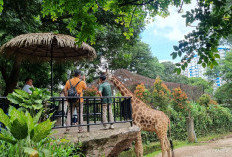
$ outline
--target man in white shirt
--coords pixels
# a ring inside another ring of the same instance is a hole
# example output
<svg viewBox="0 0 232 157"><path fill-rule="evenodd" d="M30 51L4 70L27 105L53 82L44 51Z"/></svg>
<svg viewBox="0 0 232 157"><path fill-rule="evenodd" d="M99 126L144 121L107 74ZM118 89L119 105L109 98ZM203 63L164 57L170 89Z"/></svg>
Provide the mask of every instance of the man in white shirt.
<svg viewBox="0 0 232 157"><path fill-rule="evenodd" d="M33 82L32 78L26 78L25 80L25 84L22 90L23 90L28 93L31 94L32 94L32 90L31 92L30 88L33 88Z"/></svg>

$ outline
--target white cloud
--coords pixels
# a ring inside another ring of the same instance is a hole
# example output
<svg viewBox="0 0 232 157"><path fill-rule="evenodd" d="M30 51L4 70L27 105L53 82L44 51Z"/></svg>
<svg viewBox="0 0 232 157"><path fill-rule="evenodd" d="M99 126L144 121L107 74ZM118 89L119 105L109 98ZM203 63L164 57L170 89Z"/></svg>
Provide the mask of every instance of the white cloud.
<svg viewBox="0 0 232 157"><path fill-rule="evenodd" d="M185 20L182 16L185 12L186 11L196 8L195 7L196 2L193 1L193 3L188 5L184 5L183 8L183 13L178 13L178 8L173 7L173 6L169 8L170 14L168 17L164 18L157 16L155 19L155 21L146 26L146 29L153 29L153 32L155 36L162 36L167 38L168 40L173 41L178 41L184 39L184 35L188 34L190 32L195 28L191 27L186 27Z"/></svg>
<svg viewBox="0 0 232 157"><path fill-rule="evenodd" d="M159 60L160 63L167 62L172 62L174 64L180 62L177 60Z"/></svg>

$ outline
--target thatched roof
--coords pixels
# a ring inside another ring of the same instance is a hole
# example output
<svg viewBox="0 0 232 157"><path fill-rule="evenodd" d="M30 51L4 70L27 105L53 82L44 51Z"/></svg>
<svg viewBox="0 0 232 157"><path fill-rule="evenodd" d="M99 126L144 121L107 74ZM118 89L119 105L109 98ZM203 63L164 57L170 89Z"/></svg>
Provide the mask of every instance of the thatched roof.
<svg viewBox="0 0 232 157"><path fill-rule="evenodd" d="M90 46L88 44L84 43L79 48L75 41L75 38L71 36L62 34L46 33L29 33L31 34L26 34L20 35L12 39L6 43L1 47L0 48L0 54L2 54L9 57L14 56L20 57L24 60L26 59L34 61L35 60L50 60L51 55L50 51L51 49L51 45L53 42L53 56L54 60L82 60L86 59L91 60L96 57L96 53L94 49Z"/></svg>

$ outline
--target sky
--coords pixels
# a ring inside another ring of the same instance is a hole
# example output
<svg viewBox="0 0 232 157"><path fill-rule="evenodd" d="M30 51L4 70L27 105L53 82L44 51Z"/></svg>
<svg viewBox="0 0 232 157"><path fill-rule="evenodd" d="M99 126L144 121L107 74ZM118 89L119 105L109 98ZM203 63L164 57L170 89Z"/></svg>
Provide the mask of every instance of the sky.
<svg viewBox="0 0 232 157"><path fill-rule="evenodd" d="M178 41L184 39L184 35L188 34L190 32L195 28L193 27L186 27L185 20L185 19L181 17L185 12L186 11L196 8L195 7L196 2L192 2L192 4L184 5L182 9L183 9L183 13L178 13L179 8L171 7L169 7L170 14L169 16L165 18L157 16L154 21L148 24L147 24L145 29L141 34L142 41L146 43L150 46L152 54L158 58L160 62L166 61L179 62L181 58L178 58L174 60L172 60L172 56L169 55L174 51L173 47L174 45L178 45Z"/></svg>

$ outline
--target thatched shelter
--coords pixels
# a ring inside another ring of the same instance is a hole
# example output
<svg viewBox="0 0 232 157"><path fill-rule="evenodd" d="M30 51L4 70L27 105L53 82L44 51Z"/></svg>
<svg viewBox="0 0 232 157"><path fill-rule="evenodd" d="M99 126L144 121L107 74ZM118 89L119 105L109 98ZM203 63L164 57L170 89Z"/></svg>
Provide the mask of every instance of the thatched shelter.
<svg viewBox="0 0 232 157"><path fill-rule="evenodd" d="M60 61L72 60L74 61L93 60L96 56L95 49L83 42L81 46L78 46L76 43L75 38L68 35L61 34L47 33L32 33L20 35L12 39L0 47L0 55L8 57L15 57L15 62L17 65L13 67L16 68L17 73L15 75L16 81L18 76L19 71L19 67L21 60L35 61L39 62L44 61L50 61L51 67L51 95L53 95L53 60ZM15 81L12 87L6 92L11 92L16 85Z"/></svg>
<svg viewBox="0 0 232 157"><path fill-rule="evenodd" d="M55 60L61 61L66 60L91 60L96 57L96 53L94 49L90 46L85 43L84 43L79 47L76 43L75 38L71 36L62 34L46 33L32 33L28 34L23 34L16 37L12 39L3 45L0 49L0 54L10 57L15 56L24 60L35 61L42 61L40 60L47 61L45 60L50 61L51 57ZM51 52L53 48L53 53L51 53Z"/></svg>

